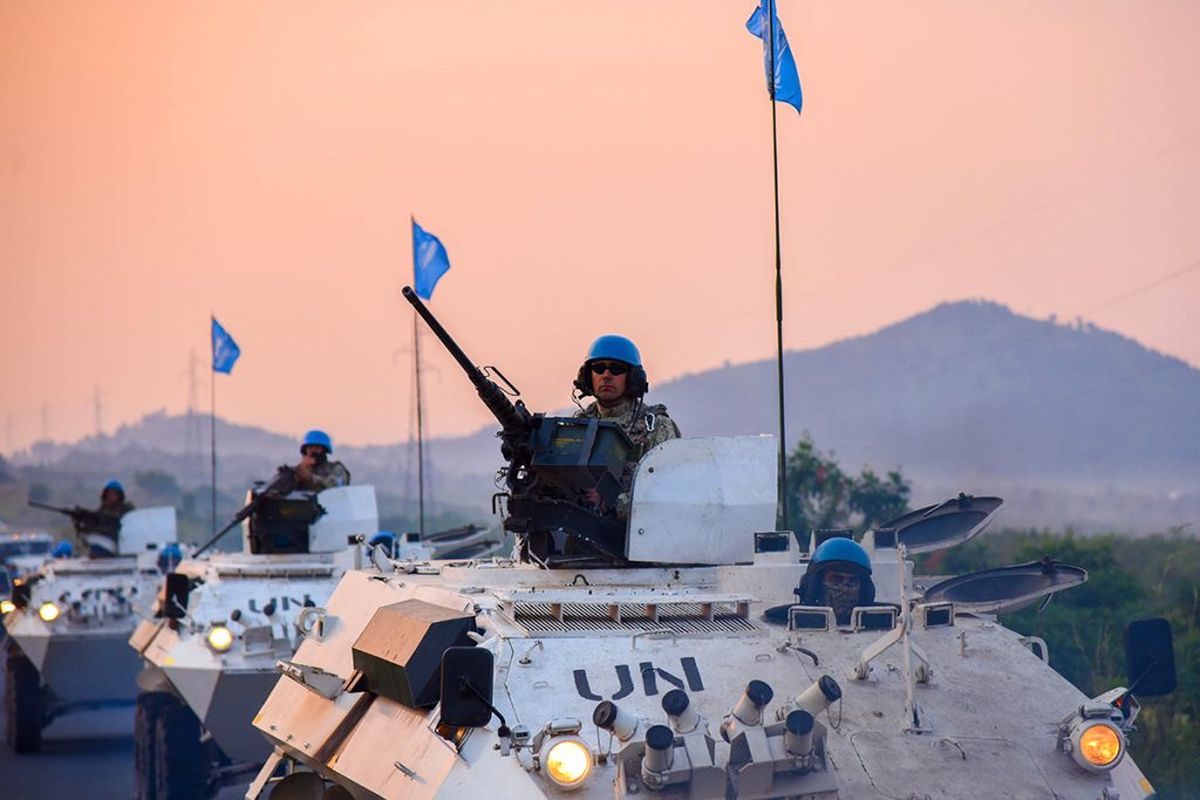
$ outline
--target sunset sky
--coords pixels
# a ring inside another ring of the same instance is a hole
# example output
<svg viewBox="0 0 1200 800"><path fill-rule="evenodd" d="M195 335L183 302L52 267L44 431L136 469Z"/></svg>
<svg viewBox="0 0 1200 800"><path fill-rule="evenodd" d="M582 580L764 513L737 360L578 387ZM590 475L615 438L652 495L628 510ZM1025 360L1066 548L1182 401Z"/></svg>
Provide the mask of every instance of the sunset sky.
<svg viewBox="0 0 1200 800"><path fill-rule="evenodd" d="M453 265L436 290L431 306L476 362L500 365L534 408L563 408L582 353L599 332L624 332L640 344L652 381L774 355L770 115L759 43L743 28L754 2L683 0L651 2L215 2L7 0L0 9L0 451L24 448L42 435L44 403L50 438L63 441L92 433L97 388L106 432L151 410L187 408L189 351L204 359L197 408L208 412L208 317L213 311L243 349L232 375L216 377L218 414L287 433L321 426L346 443L394 442L410 432L412 314L398 292L411 278L410 214L444 241ZM1200 367L1200 4L1186 0L854 3L778 0L807 97L803 115L778 107L787 348L806 348L874 330L947 300L988 297L1032 316L1084 317ZM428 421L432 434L466 433L490 421L455 366L429 338Z"/></svg>

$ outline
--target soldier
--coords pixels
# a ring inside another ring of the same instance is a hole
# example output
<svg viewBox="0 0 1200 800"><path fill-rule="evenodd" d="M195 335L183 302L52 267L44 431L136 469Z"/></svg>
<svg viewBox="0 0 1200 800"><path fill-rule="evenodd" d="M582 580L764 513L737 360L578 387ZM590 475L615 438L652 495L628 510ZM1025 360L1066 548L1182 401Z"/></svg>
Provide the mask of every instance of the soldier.
<svg viewBox="0 0 1200 800"><path fill-rule="evenodd" d="M827 606L833 609L839 625L850 624L853 607L873 605L875 601L875 588L870 576L872 571L868 554L860 545L848 538L837 537L827 540L817 547L796 592L802 605Z"/></svg>
<svg viewBox="0 0 1200 800"><path fill-rule="evenodd" d="M681 436L677 426L667 415L665 405L644 405L643 398L649 387L638 349L632 341L623 336L608 334L599 337L591 346L574 382L579 397L595 396L596 400L576 413L576 417L593 417L617 423L627 434L635 446L623 474L624 491L620 495L615 509L603 509L598 492L594 489L587 490L586 499L604 511L613 510L622 520L628 516L632 479L637 464L645 453L660 443Z"/></svg>
<svg viewBox="0 0 1200 800"><path fill-rule="evenodd" d="M132 503L127 501L124 488L120 481L114 478L109 480L103 487L100 497L100 504L95 513L99 519L97 524L90 524L82 519L76 521L77 532L82 540L87 545L89 557L103 557L115 555L121 517L136 507Z"/></svg>
<svg viewBox="0 0 1200 800"><path fill-rule="evenodd" d="M325 489L349 485L351 480L350 473L340 461L329 461L333 449L331 438L322 430L310 430L305 436L300 448L302 458L295 468L298 490L319 492Z"/></svg>
<svg viewBox="0 0 1200 800"><path fill-rule="evenodd" d="M136 507L130 502L126 501L125 491L122 484L116 479L111 479L103 486L100 498L101 504L97 510L98 514L118 520Z"/></svg>

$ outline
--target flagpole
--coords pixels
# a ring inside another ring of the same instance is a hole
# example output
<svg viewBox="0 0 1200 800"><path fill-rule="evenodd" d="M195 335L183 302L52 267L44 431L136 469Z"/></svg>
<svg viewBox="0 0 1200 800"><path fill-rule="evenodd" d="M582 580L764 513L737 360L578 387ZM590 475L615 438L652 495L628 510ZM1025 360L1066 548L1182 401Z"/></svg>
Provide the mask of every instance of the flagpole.
<svg viewBox="0 0 1200 800"><path fill-rule="evenodd" d="M413 333L415 365L417 416L418 476L419 533L423 541L425 535L424 480L423 435L423 404L419 341L419 327L417 314L413 313L413 320L414 329Z"/></svg>
<svg viewBox="0 0 1200 800"><path fill-rule="evenodd" d="M409 216L412 228L414 281L417 295L427 300L431 298L433 290L441 276L451 268L444 246L437 237L423 230L412 215ZM424 538L426 522L425 518L424 475L424 451L423 398L419 340L420 325L414 313L414 357L416 388L418 463L418 501L420 534Z"/></svg>
<svg viewBox="0 0 1200 800"><path fill-rule="evenodd" d="M210 504L210 519L212 531L215 535L217 529L216 516L216 446L215 423L215 399L216 373L215 369L216 345L215 339L212 343L212 351L210 361L210 465L211 469ZM210 314L210 332L215 324L215 315Z"/></svg>
<svg viewBox="0 0 1200 800"><path fill-rule="evenodd" d="M770 76L768 83L770 90L772 134L774 213L775 275L775 288L777 335L777 374L779 423L778 488L783 530L790 530L789 523L786 469L786 449L785 394L783 352L783 311L778 152L776 95L775 0L768 0L769 51L770 55Z"/></svg>

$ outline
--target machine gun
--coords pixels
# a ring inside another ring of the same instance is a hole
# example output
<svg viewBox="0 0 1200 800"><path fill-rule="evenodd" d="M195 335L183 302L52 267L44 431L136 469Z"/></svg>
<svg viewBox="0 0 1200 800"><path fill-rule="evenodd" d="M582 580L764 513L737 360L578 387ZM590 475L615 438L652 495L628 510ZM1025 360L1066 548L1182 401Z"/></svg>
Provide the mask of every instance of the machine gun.
<svg viewBox="0 0 1200 800"><path fill-rule="evenodd" d="M596 489L601 499L600 508L613 509L622 490L622 475L635 448L626 433L615 423L594 418L552 417L530 412L521 400L510 401L520 394L501 372L493 367L477 368L413 291L406 285L401 292L463 369L484 404L500 424L501 454L509 464L501 470L508 491L497 496L508 498L504 528L523 538L523 551L545 559L598 553L620 563L626 559L626 524L611 513L605 513L584 499L585 490ZM490 378L494 373L511 391L507 392Z"/></svg>
<svg viewBox="0 0 1200 800"><path fill-rule="evenodd" d="M89 533L98 533L111 538L115 543L120 529L120 519L106 514L76 506L72 508L55 506L28 499L28 506L56 512L67 516L71 519L77 533L81 535Z"/></svg>
<svg viewBox="0 0 1200 800"><path fill-rule="evenodd" d="M197 557L214 545L227 533L253 514L264 510L265 506L285 502L284 498L296 488L297 476L294 468L286 465L281 465L273 479L263 487L253 490L250 501L234 515L230 522L194 552L191 557ZM325 511L313 500L299 501L310 511L301 522L305 528Z"/></svg>

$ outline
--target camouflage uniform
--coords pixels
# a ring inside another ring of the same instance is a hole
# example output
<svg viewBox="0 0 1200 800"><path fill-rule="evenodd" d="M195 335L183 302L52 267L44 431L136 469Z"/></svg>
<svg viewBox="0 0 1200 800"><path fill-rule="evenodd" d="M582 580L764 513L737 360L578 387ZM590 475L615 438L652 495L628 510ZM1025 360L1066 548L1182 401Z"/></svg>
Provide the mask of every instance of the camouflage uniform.
<svg viewBox="0 0 1200 800"><path fill-rule="evenodd" d="M331 488L348 485L350 481L350 473L340 461L327 461L314 465L311 470L311 479L306 480L297 475L297 489L303 491L313 491L318 492Z"/></svg>
<svg viewBox="0 0 1200 800"><path fill-rule="evenodd" d="M135 509L134 503L126 501L122 501L115 504L102 504L95 513L118 520L127 513Z"/></svg>
<svg viewBox="0 0 1200 800"><path fill-rule="evenodd" d="M574 415L578 417L592 417L615 422L626 432L634 446L630 460L626 464L622 479L624 489L618 497L616 512L621 519L626 519L628 515L633 476L637 465L645 453L662 442L681 437L677 425L667 415L666 407L662 405L645 405L625 397L621 402L612 407L606 407L594 401Z"/></svg>
<svg viewBox="0 0 1200 800"><path fill-rule="evenodd" d="M97 524L76 524L77 533L82 543L86 546L89 557L98 558L116 556L121 518L136 507L131 503L124 500L117 503L101 504L96 510Z"/></svg>

